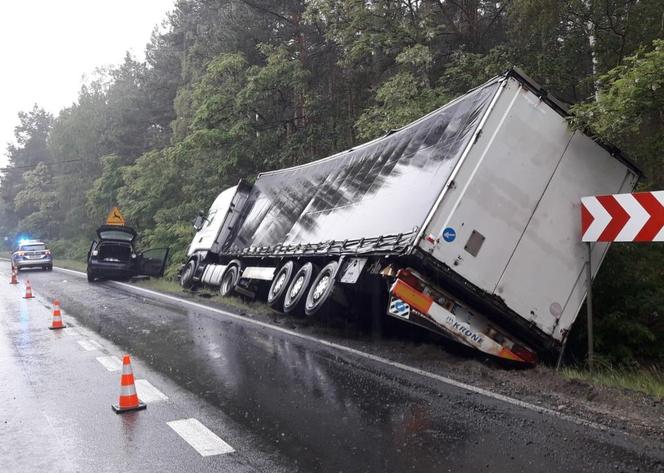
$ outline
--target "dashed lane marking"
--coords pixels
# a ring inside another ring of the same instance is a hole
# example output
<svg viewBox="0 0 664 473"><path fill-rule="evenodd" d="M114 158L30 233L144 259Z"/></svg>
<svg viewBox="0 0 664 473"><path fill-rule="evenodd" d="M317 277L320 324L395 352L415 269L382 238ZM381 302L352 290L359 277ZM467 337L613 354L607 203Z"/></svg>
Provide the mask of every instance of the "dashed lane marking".
<svg viewBox="0 0 664 473"><path fill-rule="evenodd" d="M101 350L103 350L104 347L97 341L93 339L89 339L89 342L98 349Z"/></svg>
<svg viewBox="0 0 664 473"><path fill-rule="evenodd" d="M92 340L77 340L77 342L83 349L87 351L91 351L99 349L102 346Z"/></svg>
<svg viewBox="0 0 664 473"><path fill-rule="evenodd" d="M251 324L315 343L392 367L453 386L458 388L534 412L544 414L580 425L603 431L613 431L623 433L623 431L612 429L604 425L560 412L464 383L450 378L420 369L376 355L332 342L296 332L219 309L173 296L125 283L111 282L130 291L148 294L159 299L172 301L179 304L197 308L204 311L217 313L247 324ZM86 273L62 268L56 268L60 271L74 274L80 277L86 277Z"/></svg>
<svg viewBox="0 0 664 473"><path fill-rule="evenodd" d="M166 422L170 427L202 456L210 456L231 453L235 451L234 449L196 419L192 418Z"/></svg>
<svg viewBox="0 0 664 473"><path fill-rule="evenodd" d="M107 369L107 370L113 372L122 370L122 361L118 357L114 356L102 356L95 359Z"/></svg>
<svg viewBox="0 0 664 473"><path fill-rule="evenodd" d="M147 404L161 401L168 400L168 397L151 384L148 380L144 379L136 379L135 382L136 391L138 396L141 401Z"/></svg>

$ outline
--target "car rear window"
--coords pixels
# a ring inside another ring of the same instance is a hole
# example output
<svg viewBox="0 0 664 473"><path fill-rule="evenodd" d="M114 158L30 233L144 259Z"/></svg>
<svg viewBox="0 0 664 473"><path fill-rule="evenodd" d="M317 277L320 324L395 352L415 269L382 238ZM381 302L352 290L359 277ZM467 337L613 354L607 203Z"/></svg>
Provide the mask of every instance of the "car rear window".
<svg viewBox="0 0 664 473"><path fill-rule="evenodd" d="M133 239L133 235L130 232L111 230L103 231L99 233L100 237L103 239L121 240L126 241L130 241Z"/></svg>
<svg viewBox="0 0 664 473"><path fill-rule="evenodd" d="M46 250L46 246L43 244L36 244L32 245L23 245L18 249L21 251L39 251Z"/></svg>

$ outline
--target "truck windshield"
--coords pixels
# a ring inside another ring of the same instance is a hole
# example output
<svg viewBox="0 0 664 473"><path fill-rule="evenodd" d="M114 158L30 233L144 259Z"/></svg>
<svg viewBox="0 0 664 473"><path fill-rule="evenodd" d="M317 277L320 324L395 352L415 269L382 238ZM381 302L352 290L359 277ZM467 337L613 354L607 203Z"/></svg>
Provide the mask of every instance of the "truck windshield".
<svg viewBox="0 0 664 473"><path fill-rule="evenodd" d="M217 209L214 209L210 211L208 216L205 220L202 228L205 228L212 224L212 223L214 220L215 216L217 213Z"/></svg>

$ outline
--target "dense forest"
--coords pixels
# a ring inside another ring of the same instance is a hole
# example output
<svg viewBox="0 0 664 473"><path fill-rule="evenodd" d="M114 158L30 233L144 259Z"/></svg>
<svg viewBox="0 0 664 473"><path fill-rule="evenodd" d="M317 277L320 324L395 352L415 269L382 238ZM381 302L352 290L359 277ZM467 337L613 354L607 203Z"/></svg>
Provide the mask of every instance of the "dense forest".
<svg viewBox="0 0 664 473"><path fill-rule="evenodd" d="M101 70L81 87L76 102L53 116L38 106L19 114L14 143L5 149L9 164L3 169L0 190L0 231L12 240L19 234L47 239L57 258L84 258L95 230L113 205L119 205L129 223L140 231L143 246L168 245L175 251L169 274L174 275L192 235L191 220L198 210L207 208L220 190L258 172L314 160L372 138L423 115L515 64L560 98L575 105L570 126L591 130L598 138L618 146L645 171L642 189L664 189L664 1L654 0L179 0L146 46L144 62L127 55L122 64ZM596 282L597 351L611 361L631 364L664 362L664 245L615 244ZM581 326L575 338L582 339Z"/></svg>

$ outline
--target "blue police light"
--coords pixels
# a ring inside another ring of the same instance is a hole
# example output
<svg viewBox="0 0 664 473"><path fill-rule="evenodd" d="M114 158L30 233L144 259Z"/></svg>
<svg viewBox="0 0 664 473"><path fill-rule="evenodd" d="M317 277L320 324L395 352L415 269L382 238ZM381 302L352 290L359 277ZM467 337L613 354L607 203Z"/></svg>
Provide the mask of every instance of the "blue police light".
<svg viewBox="0 0 664 473"><path fill-rule="evenodd" d="M18 240L18 244L19 246L22 245L27 244L31 239L24 235L20 235L17 239Z"/></svg>

